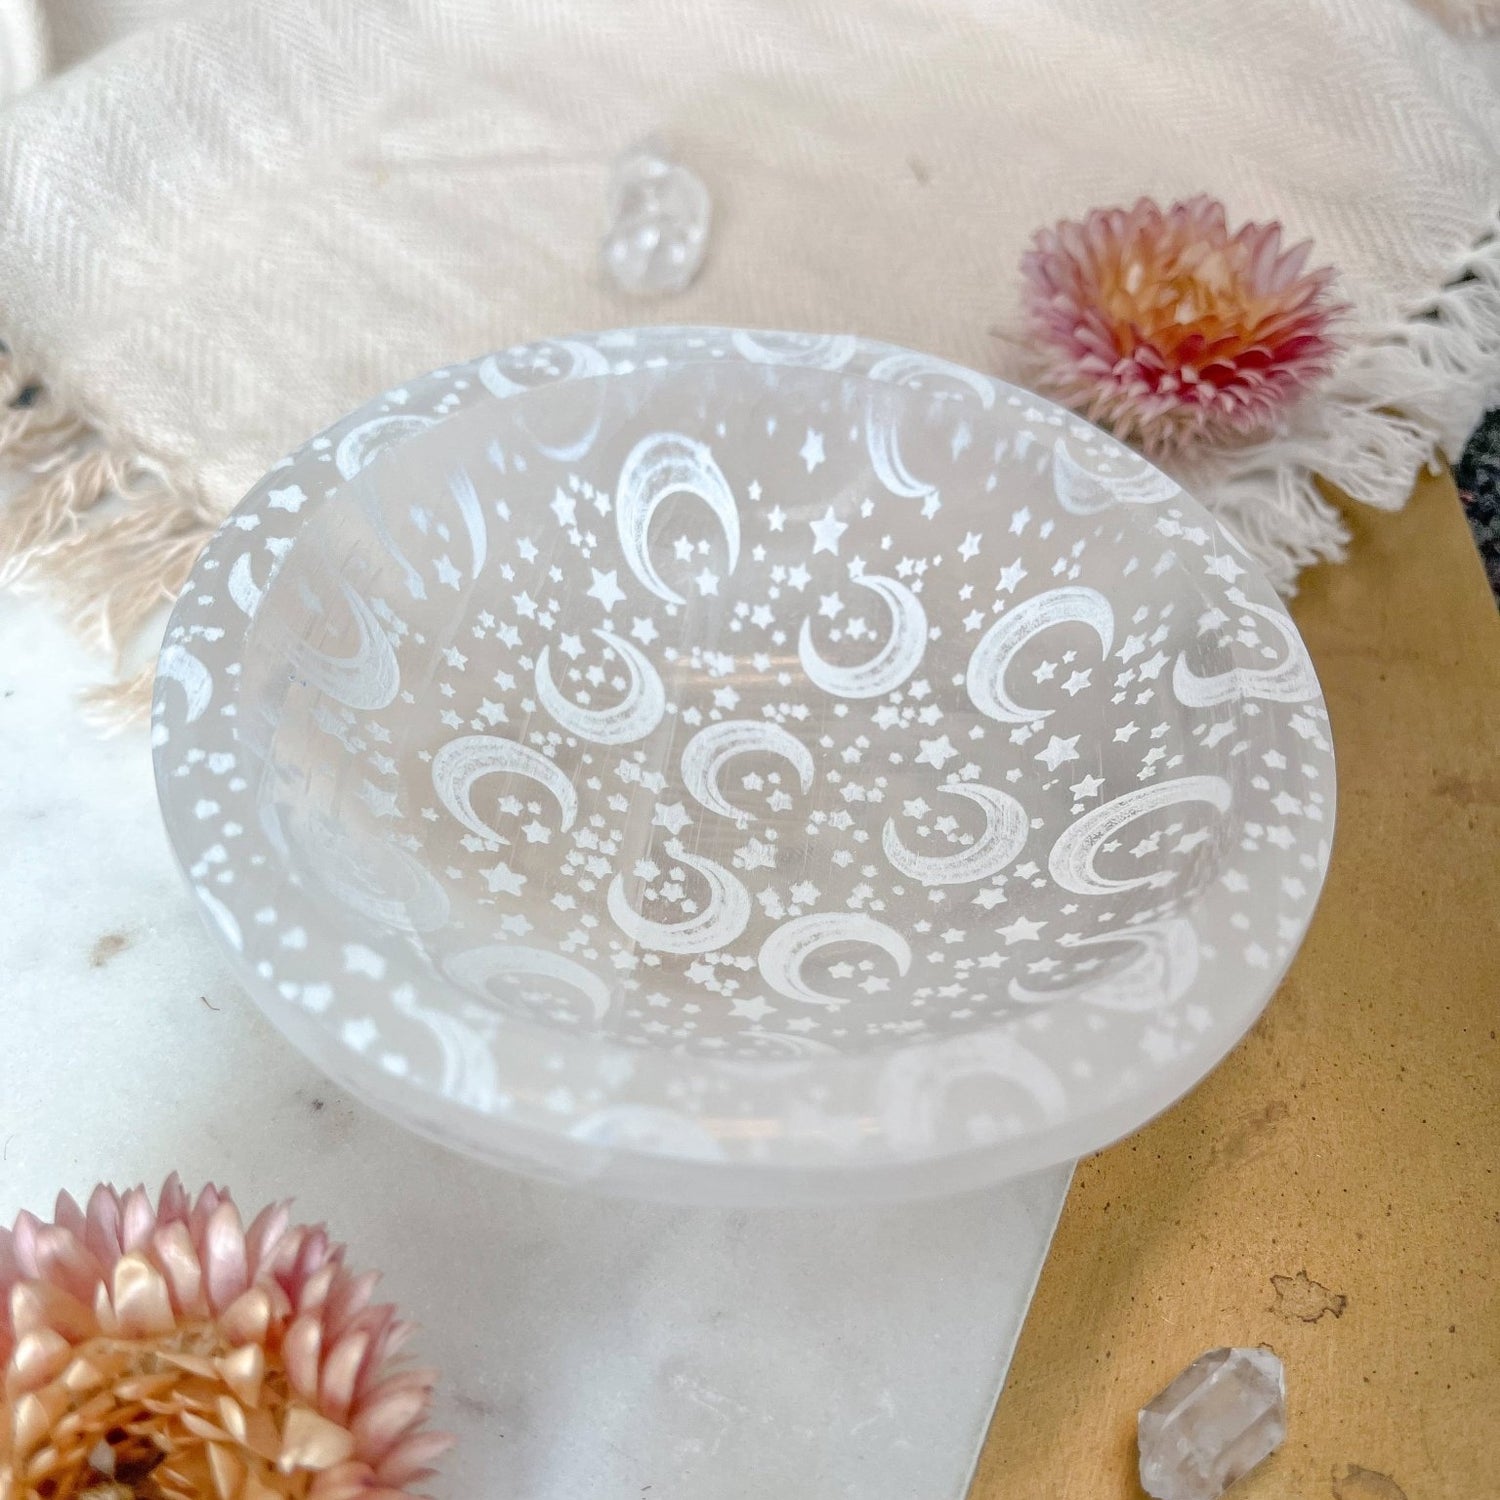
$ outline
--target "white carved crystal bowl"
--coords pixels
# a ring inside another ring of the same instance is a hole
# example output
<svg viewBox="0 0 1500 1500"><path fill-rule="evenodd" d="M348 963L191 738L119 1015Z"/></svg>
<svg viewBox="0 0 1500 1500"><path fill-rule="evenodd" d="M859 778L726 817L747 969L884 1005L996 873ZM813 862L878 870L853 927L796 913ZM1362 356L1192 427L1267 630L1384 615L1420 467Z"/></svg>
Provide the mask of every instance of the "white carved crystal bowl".
<svg viewBox="0 0 1500 1500"><path fill-rule="evenodd" d="M647 1195L734 1203L910 1196L971 1186L1077 1156L1139 1125L1201 1079L1260 1012L1303 935L1325 871L1334 813L1333 760L1320 688L1293 624L1243 552L1175 483L1094 427L1026 392L930 357L847 337L654 328L535 344L419 378L335 424L260 482L208 547L175 611L160 661L153 740L164 819L193 891L257 1002L336 1081L414 1129L490 1161Z"/></svg>

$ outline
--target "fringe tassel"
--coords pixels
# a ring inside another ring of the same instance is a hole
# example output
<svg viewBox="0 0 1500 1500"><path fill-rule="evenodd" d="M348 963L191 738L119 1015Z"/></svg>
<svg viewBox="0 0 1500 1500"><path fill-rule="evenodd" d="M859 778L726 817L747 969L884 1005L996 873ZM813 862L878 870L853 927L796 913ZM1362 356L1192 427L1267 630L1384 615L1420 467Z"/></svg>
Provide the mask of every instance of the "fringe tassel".
<svg viewBox="0 0 1500 1500"><path fill-rule="evenodd" d="M95 449L77 457L69 457L42 471L15 497L0 518L0 588L23 581L27 572L65 541L71 526L109 494L125 485L116 456L104 449Z"/></svg>
<svg viewBox="0 0 1500 1500"><path fill-rule="evenodd" d="M176 599L214 528L191 508L176 504L147 503L63 540L41 560L40 570L66 621L85 641L118 659L158 606Z"/></svg>
<svg viewBox="0 0 1500 1500"><path fill-rule="evenodd" d="M1285 428L1270 438L1182 465L1178 477L1240 538L1282 594L1295 594L1297 574L1310 564L1343 559L1349 535L1340 514L1322 492L1322 482L1361 503L1385 510L1403 507L1420 472L1440 455L1454 462L1487 409L1500 405L1500 217L1498 213L1481 237L1454 265L1447 285L1388 323L1354 329L1349 349L1329 382L1288 414Z"/></svg>
<svg viewBox="0 0 1500 1500"><path fill-rule="evenodd" d="M0 465L21 472L21 483L0 511L0 587L48 593L81 639L112 658L118 679L85 695L85 714L99 729L116 730L142 717L149 705L153 666L119 679L125 653L157 608L176 597L216 523L200 500L177 485L161 466L104 433L80 413L58 401L39 380L21 368L11 354L0 349Z"/></svg>
<svg viewBox="0 0 1500 1500"><path fill-rule="evenodd" d="M153 661L132 675L86 691L81 697L84 721L106 737L118 734L135 724L148 712L154 683L155 665Z"/></svg>

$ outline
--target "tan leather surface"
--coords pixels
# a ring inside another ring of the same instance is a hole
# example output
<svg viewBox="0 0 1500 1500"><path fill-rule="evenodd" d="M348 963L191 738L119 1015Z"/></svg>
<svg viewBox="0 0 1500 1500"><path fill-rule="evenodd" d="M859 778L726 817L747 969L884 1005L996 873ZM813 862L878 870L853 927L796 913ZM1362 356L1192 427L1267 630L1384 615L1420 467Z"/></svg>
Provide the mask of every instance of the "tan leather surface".
<svg viewBox="0 0 1500 1500"><path fill-rule="evenodd" d="M1500 675L1500 626L1449 477L1425 479L1403 513L1350 515L1356 538L1348 564L1309 573L1293 610L1315 659L1331 712L1339 770L1337 835L1328 883L1304 949L1254 1032L1199 1089L1145 1130L1080 1165L989 1437L970 1500L1136 1500L1135 1412L1190 1359L1218 1344L1269 1344L1286 1362L1290 1432L1284 1448L1232 1490L1236 1500L1481 1500L1500 1495Z"/></svg>

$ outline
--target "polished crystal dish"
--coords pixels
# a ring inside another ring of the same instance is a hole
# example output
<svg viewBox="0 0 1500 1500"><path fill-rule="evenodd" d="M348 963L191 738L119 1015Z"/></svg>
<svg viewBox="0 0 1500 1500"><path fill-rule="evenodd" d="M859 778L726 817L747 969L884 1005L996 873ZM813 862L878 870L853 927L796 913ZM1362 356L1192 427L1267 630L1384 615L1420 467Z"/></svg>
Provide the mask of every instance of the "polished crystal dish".
<svg viewBox="0 0 1500 1500"><path fill-rule="evenodd" d="M955 1191L1079 1156L1135 1128L1199 1081L1256 1019L1302 939L1326 869L1334 814L1333 750L1317 678L1290 618L1245 553L1175 482L1101 431L1034 395L941 359L848 337L672 327L593 334L529 345L417 378L345 418L271 470L222 527L177 604L160 658L152 732L163 818L194 895L251 994L290 1041L345 1088L417 1131L496 1164L639 1195L725 1203L822 1202Z"/></svg>

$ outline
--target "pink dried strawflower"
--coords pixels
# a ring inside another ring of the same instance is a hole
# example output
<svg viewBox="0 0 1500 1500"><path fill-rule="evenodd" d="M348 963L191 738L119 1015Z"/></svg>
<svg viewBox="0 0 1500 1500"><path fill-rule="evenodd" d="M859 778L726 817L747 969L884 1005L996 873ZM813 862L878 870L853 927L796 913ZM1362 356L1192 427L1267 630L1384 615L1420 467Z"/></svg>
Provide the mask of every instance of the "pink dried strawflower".
<svg viewBox="0 0 1500 1500"><path fill-rule="evenodd" d="M1343 308L1329 297L1333 269L1304 270L1309 243L1283 250L1279 223L1247 223L1230 235L1223 205L1202 194L1166 209L1144 197L1131 208L1094 209L1080 222L1065 221L1039 232L1022 262L1028 340L1039 362L1038 381L1060 399L1155 454L1201 440L1216 441L1250 435L1267 426L1288 401L1327 373L1337 348L1329 329Z"/></svg>
<svg viewBox="0 0 1500 1500"><path fill-rule="evenodd" d="M174 1174L154 1207L144 1189L95 1188L85 1212L65 1193L58 1197L53 1223L22 1212L12 1230L0 1229L0 1361L5 1371L0 1419L0 1500L405 1500L450 1439L424 1429L436 1373L395 1359L411 1330L388 1305L371 1303L377 1275L353 1273L321 1227L291 1226L288 1204L270 1205L245 1229L228 1193L210 1186L191 1201Z"/></svg>

